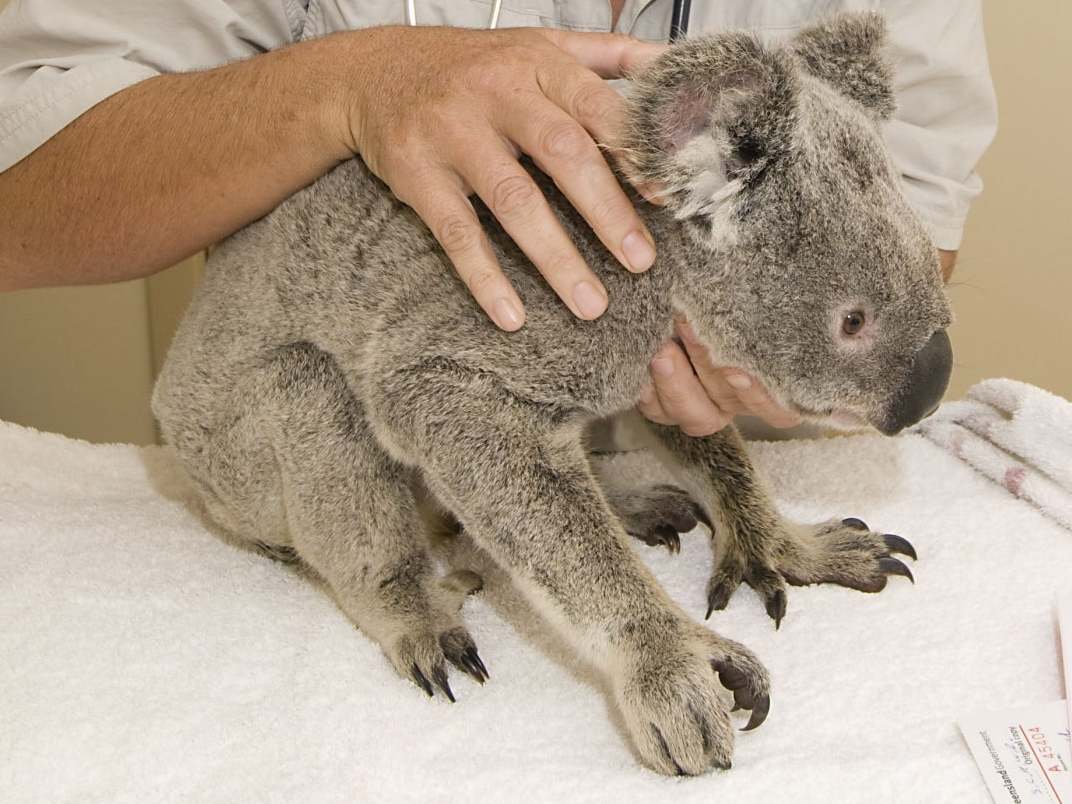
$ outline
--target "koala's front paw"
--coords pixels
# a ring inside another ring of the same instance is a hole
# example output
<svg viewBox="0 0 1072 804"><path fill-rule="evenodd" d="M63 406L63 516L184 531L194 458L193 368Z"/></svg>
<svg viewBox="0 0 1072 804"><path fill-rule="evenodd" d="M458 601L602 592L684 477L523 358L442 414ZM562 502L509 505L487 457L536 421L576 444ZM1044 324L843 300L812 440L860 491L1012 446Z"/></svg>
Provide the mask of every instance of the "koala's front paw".
<svg viewBox="0 0 1072 804"><path fill-rule="evenodd" d="M612 508L621 521L627 533L651 546L665 546L671 554L680 552L680 534L692 531L700 521L712 528L711 522L704 511L685 490L673 485L659 484L643 490L612 496L609 500Z"/></svg>
<svg viewBox="0 0 1072 804"><path fill-rule="evenodd" d="M748 584L764 599L767 612L778 628L786 610L786 584L799 585L832 583L871 593L885 589L889 575L899 575L915 581L908 567L893 555L898 553L917 559L916 551L906 539L896 535L873 532L860 519L851 518L827 522L817 526L782 525L777 533L756 541L764 552L749 553L732 545L711 578L708 588L708 616L715 610L722 610L742 581Z"/></svg>
<svg viewBox="0 0 1072 804"><path fill-rule="evenodd" d="M766 671L754 655L738 643L723 639L696 625L683 637L665 640L659 647L648 645L634 668L616 688L618 701L632 736L645 764L657 771L669 775L699 775L712 767L727 769L731 766L734 738L727 700L718 683L733 692L734 709L750 709L752 714L744 730L754 729L764 721L770 708L769 679Z"/></svg>

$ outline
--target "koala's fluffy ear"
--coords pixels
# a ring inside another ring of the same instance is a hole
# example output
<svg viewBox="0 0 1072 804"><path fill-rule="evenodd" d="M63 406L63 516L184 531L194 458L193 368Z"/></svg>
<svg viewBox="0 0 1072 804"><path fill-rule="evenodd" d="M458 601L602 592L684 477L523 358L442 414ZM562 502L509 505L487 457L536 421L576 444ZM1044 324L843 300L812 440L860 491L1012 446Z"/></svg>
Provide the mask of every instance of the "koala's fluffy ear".
<svg viewBox="0 0 1072 804"><path fill-rule="evenodd" d="M805 29L792 40L790 47L809 72L831 84L842 93L860 103L877 119L888 119L896 108L892 77L892 68L882 54L887 40L885 18L877 12L839 14L820 24Z"/></svg>
<svg viewBox="0 0 1072 804"><path fill-rule="evenodd" d="M711 211L718 203L741 189L792 148L797 119L799 89L798 64L787 50L763 46L755 37L741 32L688 40L669 49L634 78L633 90L627 101L626 127L621 149L631 179L641 184L662 186L666 202L682 218Z"/></svg>

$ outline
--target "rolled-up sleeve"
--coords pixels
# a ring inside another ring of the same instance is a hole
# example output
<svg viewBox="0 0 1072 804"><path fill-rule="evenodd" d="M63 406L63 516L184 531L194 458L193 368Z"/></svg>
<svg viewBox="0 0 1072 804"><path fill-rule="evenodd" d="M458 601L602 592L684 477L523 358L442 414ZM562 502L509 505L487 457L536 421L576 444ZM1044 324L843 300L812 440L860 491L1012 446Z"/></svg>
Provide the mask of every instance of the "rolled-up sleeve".
<svg viewBox="0 0 1072 804"><path fill-rule="evenodd" d="M992 141L997 129L997 104L988 63L983 24L981 0L900 0L882 4L889 23L892 56L898 68L895 75L898 109L884 131L893 157L904 176L907 197L925 222L938 248L953 250L959 249L971 201L980 193L983 184L976 171L977 164Z"/></svg>
<svg viewBox="0 0 1072 804"><path fill-rule="evenodd" d="M126 87L156 75L210 67L284 45L299 38L305 12L298 0L103 0L91 4L82 0L13 0L0 15L0 172L14 165L91 107Z"/></svg>

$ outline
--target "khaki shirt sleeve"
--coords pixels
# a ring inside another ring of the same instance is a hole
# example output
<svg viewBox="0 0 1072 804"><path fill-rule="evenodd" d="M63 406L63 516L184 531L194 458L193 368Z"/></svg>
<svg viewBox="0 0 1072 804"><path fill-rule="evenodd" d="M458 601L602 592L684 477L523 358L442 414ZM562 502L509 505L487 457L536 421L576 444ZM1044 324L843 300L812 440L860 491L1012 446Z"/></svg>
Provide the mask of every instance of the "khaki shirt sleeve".
<svg viewBox="0 0 1072 804"><path fill-rule="evenodd" d="M91 107L120 90L158 74L206 68L275 48L296 40L301 34L305 12L300 0L72 0L11 0L0 16L0 172L18 162Z"/></svg>
<svg viewBox="0 0 1072 804"><path fill-rule="evenodd" d="M903 174L906 195L929 229L937 248L958 250L970 206L983 187L975 168L995 136L997 125L997 103L988 64L981 0L893 0L883 5L890 31L891 54L896 65L895 81L898 109L884 130L892 156Z"/></svg>

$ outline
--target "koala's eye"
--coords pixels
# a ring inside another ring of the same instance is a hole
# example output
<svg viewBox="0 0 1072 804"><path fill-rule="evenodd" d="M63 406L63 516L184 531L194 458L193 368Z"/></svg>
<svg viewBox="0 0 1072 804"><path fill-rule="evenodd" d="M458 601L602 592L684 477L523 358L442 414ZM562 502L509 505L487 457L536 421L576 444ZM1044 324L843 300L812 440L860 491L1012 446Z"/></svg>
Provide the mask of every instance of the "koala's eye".
<svg viewBox="0 0 1072 804"><path fill-rule="evenodd" d="M847 313L844 317L842 323L842 330L845 335L852 336L860 332L866 322L865 314L862 311L857 310Z"/></svg>

